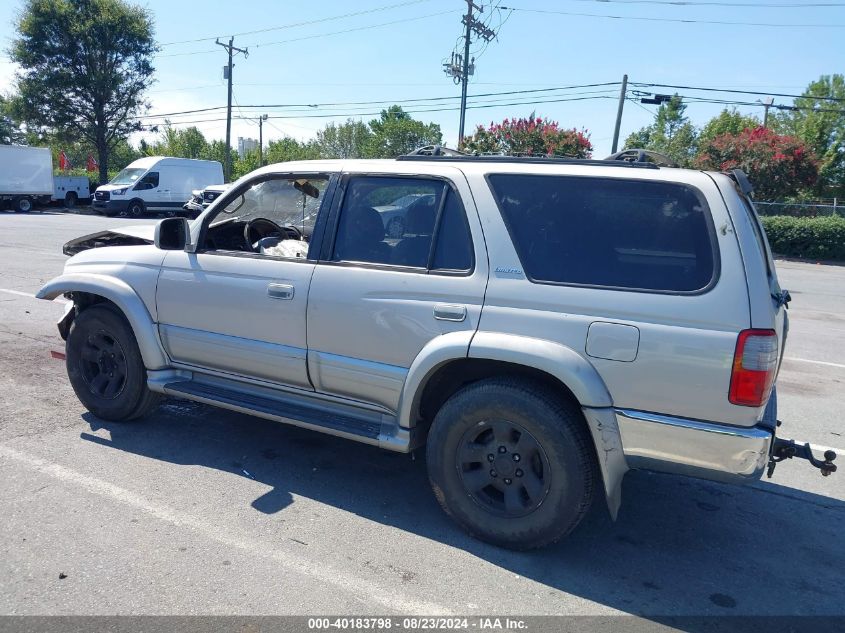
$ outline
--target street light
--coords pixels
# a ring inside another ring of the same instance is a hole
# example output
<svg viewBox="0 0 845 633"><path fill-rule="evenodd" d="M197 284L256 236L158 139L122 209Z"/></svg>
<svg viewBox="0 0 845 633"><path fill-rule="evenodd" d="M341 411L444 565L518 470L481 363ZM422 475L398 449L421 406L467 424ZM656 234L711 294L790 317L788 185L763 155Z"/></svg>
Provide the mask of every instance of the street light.
<svg viewBox="0 0 845 633"><path fill-rule="evenodd" d="M259 126L259 166L263 166L263 122L267 120L269 115L263 114L258 118Z"/></svg>

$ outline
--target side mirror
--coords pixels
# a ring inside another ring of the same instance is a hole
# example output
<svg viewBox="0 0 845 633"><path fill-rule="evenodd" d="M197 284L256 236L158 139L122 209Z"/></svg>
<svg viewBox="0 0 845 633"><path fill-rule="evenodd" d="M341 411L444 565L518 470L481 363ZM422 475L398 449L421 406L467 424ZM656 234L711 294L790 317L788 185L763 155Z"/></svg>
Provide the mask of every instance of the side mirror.
<svg viewBox="0 0 845 633"><path fill-rule="evenodd" d="M157 248L164 250L184 250L190 240L190 228L188 220L183 217L174 217L161 220L155 227L154 239L154 243Z"/></svg>

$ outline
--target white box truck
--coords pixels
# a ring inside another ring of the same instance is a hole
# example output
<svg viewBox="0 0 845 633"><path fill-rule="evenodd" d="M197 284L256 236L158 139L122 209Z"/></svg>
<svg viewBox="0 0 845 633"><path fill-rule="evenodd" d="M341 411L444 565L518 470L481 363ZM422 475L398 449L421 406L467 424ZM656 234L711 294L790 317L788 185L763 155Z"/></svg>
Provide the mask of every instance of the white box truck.
<svg viewBox="0 0 845 633"><path fill-rule="evenodd" d="M14 211L29 212L37 204L41 205L50 204L54 191L52 156L49 148L7 145L0 145L0 204L5 208L11 207Z"/></svg>
<svg viewBox="0 0 845 633"><path fill-rule="evenodd" d="M123 214L138 218L147 212L158 213L182 213L182 207L192 196L192 191L214 184L224 184L222 164L217 161L212 161L155 156L136 160L123 169L111 182L96 189L92 202L93 211L110 216Z"/></svg>

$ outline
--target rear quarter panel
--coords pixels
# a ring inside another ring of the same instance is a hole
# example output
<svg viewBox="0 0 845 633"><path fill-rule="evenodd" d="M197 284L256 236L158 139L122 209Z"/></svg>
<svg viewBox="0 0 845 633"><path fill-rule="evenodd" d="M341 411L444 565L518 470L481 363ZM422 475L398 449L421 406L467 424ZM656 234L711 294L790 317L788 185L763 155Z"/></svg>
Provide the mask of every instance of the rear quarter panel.
<svg viewBox="0 0 845 633"><path fill-rule="evenodd" d="M479 207L490 256L491 275L478 331L505 332L540 338L567 346L585 357L598 370L612 397L614 406L746 426L754 425L759 417L758 410L732 405L728 400L731 367L738 331L750 326L749 307L743 263L731 217L713 181L705 173L681 170L633 170L603 167L524 165L507 165L508 172L648 179L685 183L700 190L706 197L713 219L720 258L719 280L706 292L696 295L677 295L534 283L527 279L482 169L467 174ZM635 360L628 362L595 358L586 355L587 330L593 322L615 323L637 327L641 336Z"/></svg>

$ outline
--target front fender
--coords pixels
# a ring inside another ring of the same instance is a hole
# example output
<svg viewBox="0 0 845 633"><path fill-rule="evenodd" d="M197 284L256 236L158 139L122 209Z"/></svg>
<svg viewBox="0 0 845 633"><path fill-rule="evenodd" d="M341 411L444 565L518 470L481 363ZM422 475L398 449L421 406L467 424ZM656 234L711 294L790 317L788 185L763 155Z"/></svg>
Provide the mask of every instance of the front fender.
<svg viewBox="0 0 845 633"><path fill-rule="evenodd" d="M552 341L517 335L480 331L474 336L469 351L469 358L475 358L502 361L532 367L554 376L568 387L582 407L612 407L612 400L604 382L592 364L573 349Z"/></svg>
<svg viewBox="0 0 845 633"><path fill-rule="evenodd" d="M146 368L152 370L165 368L169 365L168 360L161 345L154 322L143 302L133 288L120 279L102 274L90 273L68 273L55 278L43 286L35 296L40 299L51 300L67 292L83 292L100 296L114 303L122 312L128 321L135 335Z"/></svg>

